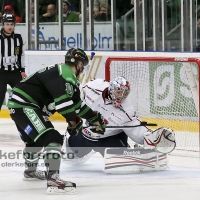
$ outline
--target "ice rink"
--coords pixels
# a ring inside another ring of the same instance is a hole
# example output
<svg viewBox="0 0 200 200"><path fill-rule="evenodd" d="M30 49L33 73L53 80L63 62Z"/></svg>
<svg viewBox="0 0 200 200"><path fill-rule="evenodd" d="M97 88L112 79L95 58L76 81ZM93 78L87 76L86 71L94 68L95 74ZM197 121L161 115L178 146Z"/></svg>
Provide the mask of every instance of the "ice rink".
<svg viewBox="0 0 200 200"><path fill-rule="evenodd" d="M97 154L96 154L84 164L70 164L67 162L62 161L61 168L61 178L77 183L77 193L73 195L46 195L46 181L22 181L24 168L16 165L15 166L16 159L5 159L5 155L2 155L2 152L11 152L17 149L23 149L24 145L20 138L13 122L9 119L0 119L0 171L0 200L33 200L31 199L43 200L49 199L72 200L145 200L200 200L200 167L199 158L169 156L169 169L163 171L147 172L143 172L131 174L106 174L103 170L103 159ZM58 122L54 121L53 123L56 129L62 134L64 134L67 125L63 122ZM10 162L14 164L12 166L8 166Z"/></svg>

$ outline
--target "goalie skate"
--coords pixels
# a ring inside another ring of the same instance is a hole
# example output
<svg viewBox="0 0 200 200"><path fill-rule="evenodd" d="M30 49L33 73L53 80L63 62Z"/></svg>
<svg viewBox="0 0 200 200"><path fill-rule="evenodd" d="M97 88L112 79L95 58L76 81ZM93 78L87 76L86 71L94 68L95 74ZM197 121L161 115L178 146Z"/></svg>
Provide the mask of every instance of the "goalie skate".
<svg viewBox="0 0 200 200"><path fill-rule="evenodd" d="M46 172L44 171L39 170L33 171L29 171L25 170L24 172L24 176L23 180L26 181L35 181L46 180L47 178Z"/></svg>
<svg viewBox="0 0 200 200"><path fill-rule="evenodd" d="M47 177L47 193L50 194L74 194L76 189L76 184L68 181L66 181L60 178L59 174L57 173L59 172L52 172L54 173L49 173Z"/></svg>

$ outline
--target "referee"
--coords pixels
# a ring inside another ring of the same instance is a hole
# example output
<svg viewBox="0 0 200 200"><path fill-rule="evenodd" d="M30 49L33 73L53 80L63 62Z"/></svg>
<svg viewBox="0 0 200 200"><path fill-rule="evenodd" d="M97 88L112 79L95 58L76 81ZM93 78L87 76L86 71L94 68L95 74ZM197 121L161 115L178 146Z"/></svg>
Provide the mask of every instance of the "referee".
<svg viewBox="0 0 200 200"><path fill-rule="evenodd" d="M7 89L7 85L9 85L13 88L16 84L26 77L24 65L23 39L22 38L21 34L20 34L15 31L14 32L15 27L15 23L16 23L14 15L10 14L4 14L2 18L2 28L0 32L0 111L4 100Z"/></svg>

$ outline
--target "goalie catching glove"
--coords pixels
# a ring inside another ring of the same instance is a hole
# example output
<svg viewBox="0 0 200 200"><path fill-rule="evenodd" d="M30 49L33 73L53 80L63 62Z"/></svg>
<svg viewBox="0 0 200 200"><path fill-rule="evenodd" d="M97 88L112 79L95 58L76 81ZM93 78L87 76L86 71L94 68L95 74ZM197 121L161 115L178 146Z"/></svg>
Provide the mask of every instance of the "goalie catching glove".
<svg viewBox="0 0 200 200"><path fill-rule="evenodd" d="M98 112L94 112L94 114L95 116L89 119L88 120L89 126L93 126L90 128L91 131L96 133L103 134L104 134L106 126L104 123L102 115Z"/></svg>
<svg viewBox="0 0 200 200"><path fill-rule="evenodd" d="M69 135L73 136L77 136L78 134L82 132L83 126L83 122L81 118L77 117L76 120L76 125L74 126L69 125L71 124L68 125L67 130L69 134Z"/></svg>
<svg viewBox="0 0 200 200"><path fill-rule="evenodd" d="M176 147L175 134L170 128L166 128L162 127L160 128L159 128L154 131L148 131L144 137L144 148L150 148L154 147L156 151L163 153L168 153L172 152L175 148Z"/></svg>

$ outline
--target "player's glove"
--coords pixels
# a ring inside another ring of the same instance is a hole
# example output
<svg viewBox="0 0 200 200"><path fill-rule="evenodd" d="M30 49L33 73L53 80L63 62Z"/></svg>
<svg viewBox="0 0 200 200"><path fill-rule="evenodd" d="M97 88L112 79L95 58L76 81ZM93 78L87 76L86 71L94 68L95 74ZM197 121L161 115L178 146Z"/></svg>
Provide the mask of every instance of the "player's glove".
<svg viewBox="0 0 200 200"><path fill-rule="evenodd" d="M88 120L90 126L94 126L94 128L89 129L93 132L101 134L104 134L106 126L103 119L102 115L98 112L94 112L94 117L93 117L89 119Z"/></svg>
<svg viewBox="0 0 200 200"><path fill-rule="evenodd" d="M69 125L71 124L68 125L67 130L69 134L69 135L73 136L77 136L78 134L82 132L83 127L83 123L82 119L77 117L76 122L78 123L74 126Z"/></svg>

